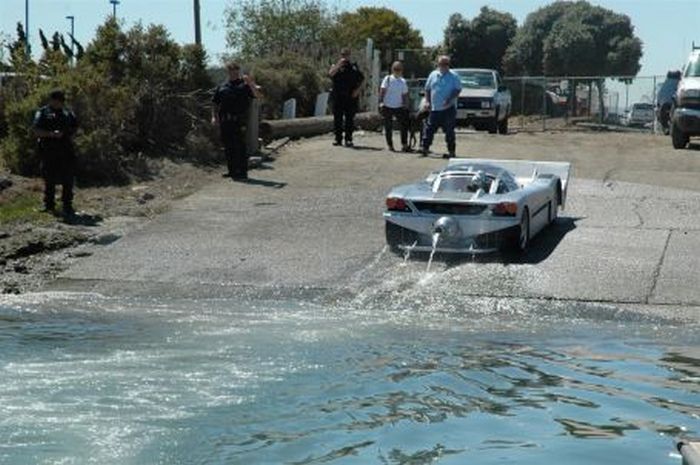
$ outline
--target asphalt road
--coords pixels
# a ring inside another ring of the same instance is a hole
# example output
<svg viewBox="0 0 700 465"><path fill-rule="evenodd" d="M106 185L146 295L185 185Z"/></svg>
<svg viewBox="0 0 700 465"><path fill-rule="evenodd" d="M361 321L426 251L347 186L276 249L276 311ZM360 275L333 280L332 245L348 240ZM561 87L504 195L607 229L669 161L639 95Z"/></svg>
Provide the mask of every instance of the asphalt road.
<svg viewBox="0 0 700 465"><path fill-rule="evenodd" d="M501 307L514 301L535 302L545 299L571 306L575 302L700 319L700 150L673 151L667 138L637 134L591 133L512 134L508 136L461 134L458 140L458 156L490 157L572 161L574 168L567 208L556 224L539 235L526 255L514 261L496 255L482 259L439 257L429 274L425 257L400 258L385 249L382 215L384 195L392 185L418 179L445 163L439 158L385 152L380 134L357 135L357 149L331 147L331 138L322 137L291 143L265 168L251 172L253 183L242 184L223 179L178 202L173 209L74 265L52 285L53 289L91 291L113 294L177 295L199 297L243 295L305 295L363 305L442 305L480 299Z"/></svg>

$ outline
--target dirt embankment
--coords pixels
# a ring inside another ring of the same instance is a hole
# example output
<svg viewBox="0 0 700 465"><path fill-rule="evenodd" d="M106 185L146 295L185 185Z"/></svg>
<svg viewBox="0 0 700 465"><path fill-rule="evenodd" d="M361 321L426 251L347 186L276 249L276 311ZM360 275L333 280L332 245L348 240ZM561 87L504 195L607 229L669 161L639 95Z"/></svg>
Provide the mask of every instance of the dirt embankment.
<svg viewBox="0 0 700 465"><path fill-rule="evenodd" d="M220 177L220 170L196 167L190 164L167 161L153 161L149 167L149 174L125 186L77 188L75 202L78 214L75 220L67 222L60 217L40 212L43 185L41 180L19 177L0 172L0 293L21 293L39 289L78 258L91 255L94 249L114 242L126 232L167 209L172 201L187 195L204 185Z"/></svg>

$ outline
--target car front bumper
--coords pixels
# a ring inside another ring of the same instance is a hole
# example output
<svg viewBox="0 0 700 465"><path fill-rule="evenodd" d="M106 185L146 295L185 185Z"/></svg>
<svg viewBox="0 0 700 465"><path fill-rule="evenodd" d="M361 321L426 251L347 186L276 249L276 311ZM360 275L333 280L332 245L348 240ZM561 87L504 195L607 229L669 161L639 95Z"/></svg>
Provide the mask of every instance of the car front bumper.
<svg viewBox="0 0 700 465"><path fill-rule="evenodd" d="M696 135L694 136L700 135L700 110L684 108L676 108L673 114L673 122L681 131L691 136Z"/></svg>
<svg viewBox="0 0 700 465"><path fill-rule="evenodd" d="M492 121L495 116L495 109L491 108L492 109L457 109L457 119L462 121L479 122L488 122Z"/></svg>
<svg viewBox="0 0 700 465"><path fill-rule="evenodd" d="M459 226L459 234L455 237L446 237L438 242L435 252L474 254L491 253L517 241L520 231L518 218L513 217L483 218L468 216L454 216ZM385 212L383 217L386 221L402 228L409 237L401 249L421 252L429 252L433 250L432 243L434 223L443 215L417 215L405 213Z"/></svg>

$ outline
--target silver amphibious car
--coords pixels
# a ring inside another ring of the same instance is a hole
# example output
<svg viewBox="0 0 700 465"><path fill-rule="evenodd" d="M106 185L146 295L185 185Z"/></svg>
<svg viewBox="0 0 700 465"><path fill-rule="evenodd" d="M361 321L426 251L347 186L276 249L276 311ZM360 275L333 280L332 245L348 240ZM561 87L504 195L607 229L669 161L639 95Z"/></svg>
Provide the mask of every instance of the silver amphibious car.
<svg viewBox="0 0 700 465"><path fill-rule="evenodd" d="M394 187L387 195L385 217L387 243L394 252L407 251L479 254L505 249L524 251L533 237L557 218L558 208L564 208L571 163L475 159L454 159L442 170L432 173L422 182Z"/></svg>

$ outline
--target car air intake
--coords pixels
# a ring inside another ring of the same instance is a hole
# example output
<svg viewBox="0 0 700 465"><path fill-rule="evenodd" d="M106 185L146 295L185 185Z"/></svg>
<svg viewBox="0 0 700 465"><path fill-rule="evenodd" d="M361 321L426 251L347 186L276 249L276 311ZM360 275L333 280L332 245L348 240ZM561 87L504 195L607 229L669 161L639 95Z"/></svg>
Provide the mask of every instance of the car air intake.
<svg viewBox="0 0 700 465"><path fill-rule="evenodd" d="M487 209L487 205L477 204L443 203L438 202L414 202L414 206L422 213L427 213L445 215L480 215Z"/></svg>

